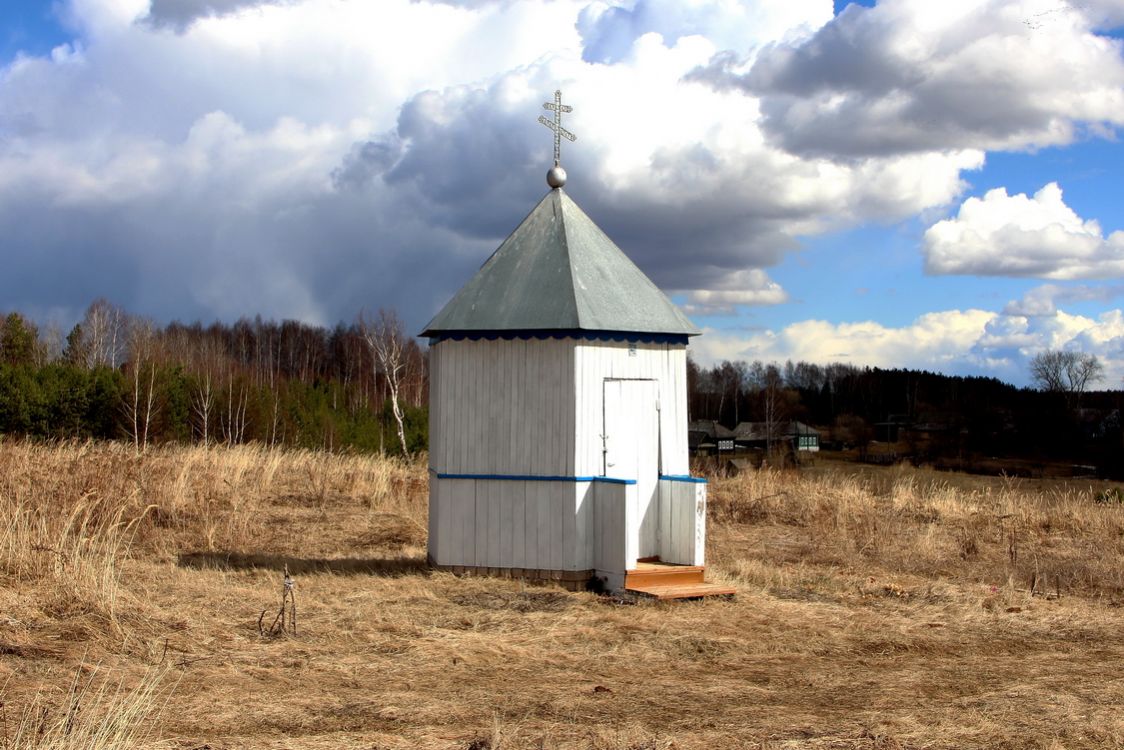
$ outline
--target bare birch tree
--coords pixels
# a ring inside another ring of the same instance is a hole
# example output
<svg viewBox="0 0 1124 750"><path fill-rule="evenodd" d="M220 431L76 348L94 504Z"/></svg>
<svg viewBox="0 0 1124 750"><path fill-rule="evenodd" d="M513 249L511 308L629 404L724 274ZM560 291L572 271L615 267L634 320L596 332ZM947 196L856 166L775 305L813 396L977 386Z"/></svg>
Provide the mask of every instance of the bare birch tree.
<svg viewBox="0 0 1124 750"><path fill-rule="evenodd" d="M225 413L220 413L220 421L224 440L229 444L244 443L246 423L246 414L248 399L246 384L243 378L238 377L232 366L228 371Z"/></svg>
<svg viewBox="0 0 1124 750"><path fill-rule="evenodd" d="M210 426L213 420L213 413L216 401L216 381L220 360L220 355L212 339L206 337L196 345L195 362L196 386L192 395L191 405L196 424L196 431L205 446L209 445L211 435Z"/></svg>
<svg viewBox="0 0 1124 750"><path fill-rule="evenodd" d="M359 326L369 347L372 351L376 372L382 374L391 402L392 410L396 423L399 442L404 455L408 454L404 428L404 416L399 397L401 385L407 374L408 360L406 356L407 342L400 319L394 312L380 309L375 320L370 320L361 312L359 318Z"/></svg>
<svg viewBox="0 0 1124 750"><path fill-rule="evenodd" d="M36 348L36 364L41 367L61 360L64 346L64 338L61 330L56 322L50 320L41 334L39 344Z"/></svg>
<svg viewBox="0 0 1124 750"><path fill-rule="evenodd" d="M158 344L157 332L151 321L136 319L129 323L127 335L123 336L128 342L128 359L126 366L129 388L125 395L124 409L129 432L138 453L146 450L151 426L158 409L156 379Z"/></svg>
<svg viewBox="0 0 1124 750"><path fill-rule="evenodd" d="M122 363L128 343L130 328L128 317L124 311L103 298L99 298L90 305L85 314L80 329L85 340L82 347L87 357L86 366L90 368L104 366L115 369Z"/></svg>

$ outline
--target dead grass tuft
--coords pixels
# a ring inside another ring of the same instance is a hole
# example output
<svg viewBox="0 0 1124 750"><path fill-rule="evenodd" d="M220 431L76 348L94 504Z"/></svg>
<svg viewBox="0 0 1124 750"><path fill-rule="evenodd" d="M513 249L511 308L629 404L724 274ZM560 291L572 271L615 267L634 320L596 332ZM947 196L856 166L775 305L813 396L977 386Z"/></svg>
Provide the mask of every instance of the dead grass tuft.
<svg viewBox="0 0 1124 750"><path fill-rule="evenodd" d="M11 728L5 721L3 744L4 750L130 750L134 748L168 747L167 743L154 738L152 721L158 718L167 696L166 675L162 670L151 670L133 687L127 688L123 682L104 677L97 667L88 668L83 665L77 669L65 693L58 697L44 692L36 693L23 707Z"/></svg>

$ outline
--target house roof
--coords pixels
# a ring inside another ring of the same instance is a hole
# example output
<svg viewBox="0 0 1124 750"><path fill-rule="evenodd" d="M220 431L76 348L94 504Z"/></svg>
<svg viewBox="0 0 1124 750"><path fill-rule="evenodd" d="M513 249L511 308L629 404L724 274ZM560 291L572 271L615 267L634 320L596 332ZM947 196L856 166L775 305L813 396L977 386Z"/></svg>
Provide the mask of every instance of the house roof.
<svg viewBox="0 0 1124 750"><path fill-rule="evenodd" d="M423 337L456 332L570 330L696 335L701 332L663 293L561 189L551 190L422 332Z"/></svg>
<svg viewBox="0 0 1124 750"><path fill-rule="evenodd" d="M735 438L739 440L765 440L767 435L765 422L739 422L734 429Z"/></svg>
<svg viewBox="0 0 1124 750"><path fill-rule="evenodd" d="M735 437L734 432L720 424L714 420L698 420L689 422L688 429L689 432L699 432L704 433L708 438L715 439L731 439Z"/></svg>
<svg viewBox="0 0 1124 750"><path fill-rule="evenodd" d="M764 441L768 439L767 422L741 422L735 428L734 432L736 439L746 441ZM801 435L807 436L812 435L819 436L819 431L804 423L797 421L788 421L777 424L775 437L788 438Z"/></svg>

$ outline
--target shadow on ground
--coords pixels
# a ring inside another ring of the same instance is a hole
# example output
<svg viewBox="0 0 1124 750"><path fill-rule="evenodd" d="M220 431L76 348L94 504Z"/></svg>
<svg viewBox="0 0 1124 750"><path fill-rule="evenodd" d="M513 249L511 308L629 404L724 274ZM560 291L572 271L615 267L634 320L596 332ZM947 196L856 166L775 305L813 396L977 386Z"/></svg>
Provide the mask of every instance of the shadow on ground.
<svg viewBox="0 0 1124 750"><path fill-rule="evenodd" d="M179 567L199 569L271 569L281 571L286 570L292 574L329 573L345 575L373 575L396 576L420 574L428 576L430 569L424 557L378 558L350 558L328 559L301 558L278 555L216 551L218 552L191 552L179 554L177 563Z"/></svg>

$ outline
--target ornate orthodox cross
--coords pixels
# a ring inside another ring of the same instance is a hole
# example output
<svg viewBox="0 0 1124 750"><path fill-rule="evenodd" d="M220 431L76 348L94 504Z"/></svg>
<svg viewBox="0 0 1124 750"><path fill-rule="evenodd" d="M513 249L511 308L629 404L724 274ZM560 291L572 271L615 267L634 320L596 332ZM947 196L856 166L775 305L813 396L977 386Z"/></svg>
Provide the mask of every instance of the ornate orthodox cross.
<svg viewBox="0 0 1124 750"><path fill-rule="evenodd" d="M572 142L576 141L576 136L562 127L562 114L572 112L572 107L561 103L561 90L556 90L554 96L554 103L547 102L542 105L545 109L554 111L554 119L550 120L540 114L538 121L552 130L554 134L554 166L560 166L560 146L562 136Z"/></svg>

